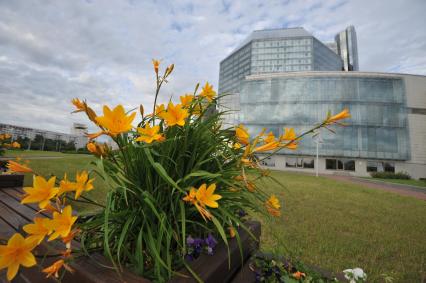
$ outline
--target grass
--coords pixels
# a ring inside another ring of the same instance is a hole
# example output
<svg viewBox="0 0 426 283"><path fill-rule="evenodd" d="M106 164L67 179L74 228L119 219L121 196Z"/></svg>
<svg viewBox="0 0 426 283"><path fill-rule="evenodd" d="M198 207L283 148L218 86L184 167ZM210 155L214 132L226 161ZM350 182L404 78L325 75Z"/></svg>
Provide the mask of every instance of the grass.
<svg viewBox="0 0 426 283"><path fill-rule="evenodd" d="M76 154L70 154L52 151L48 151L30 150L8 150L3 157L24 157L22 158L29 157L60 157L73 156Z"/></svg>
<svg viewBox="0 0 426 283"><path fill-rule="evenodd" d="M267 190L278 195L283 200L284 208L282 215L279 219L263 219L262 236L261 246L263 250L291 256L305 263L316 265L337 272L347 268L361 267L368 273L370 282L380 282L383 274L390 275L395 278L395 282L419 282L426 277L426 202L413 198L363 187L359 185L343 183L323 177L318 178L306 175L282 172L273 172L274 176L287 185L285 190L274 184L266 184Z"/></svg>
<svg viewBox="0 0 426 283"><path fill-rule="evenodd" d="M410 180L402 179L390 179L372 178L366 178L373 181L376 180L391 183L401 184L415 186L423 188L426 188L426 181L424 180L418 180L408 179Z"/></svg>
<svg viewBox="0 0 426 283"><path fill-rule="evenodd" d="M382 282L382 274L390 275L395 278L395 282L420 282L426 275L426 205L424 201L387 192L366 188L359 185L344 183L326 178L285 172L272 172L273 176L286 185L284 189L273 183L263 184L268 192L276 194L282 201L283 206L282 215L279 219L262 218L262 249L267 252L272 252L298 259L305 263L315 265L336 272L347 268L360 267L366 271L369 277L369 282ZM72 177L77 170L90 169L93 157L86 155L77 155L69 154L57 159L33 159L29 162L32 168L46 175L54 174L62 178L65 171ZM95 185L96 189L90 192L88 196L101 202L104 200L106 186L97 178ZM77 209L84 213L94 208L78 204ZM29 185L32 179L28 175L24 182Z"/></svg>

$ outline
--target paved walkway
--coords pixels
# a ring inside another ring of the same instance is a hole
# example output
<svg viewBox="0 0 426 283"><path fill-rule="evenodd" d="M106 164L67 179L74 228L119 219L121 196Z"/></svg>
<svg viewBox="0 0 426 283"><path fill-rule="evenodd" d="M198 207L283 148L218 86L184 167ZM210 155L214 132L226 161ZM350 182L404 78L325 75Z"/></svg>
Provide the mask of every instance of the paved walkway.
<svg viewBox="0 0 426 283"><path fill-rule="evenodd" d="M426 188L424 189L413 186L401 184L396 184L360 178L350 176L334 175L321 175L326 177L340 181L349 182L362 185L366 187L376 189L393 192L401 195L414 197L419 199L426 200Z"/></svg>

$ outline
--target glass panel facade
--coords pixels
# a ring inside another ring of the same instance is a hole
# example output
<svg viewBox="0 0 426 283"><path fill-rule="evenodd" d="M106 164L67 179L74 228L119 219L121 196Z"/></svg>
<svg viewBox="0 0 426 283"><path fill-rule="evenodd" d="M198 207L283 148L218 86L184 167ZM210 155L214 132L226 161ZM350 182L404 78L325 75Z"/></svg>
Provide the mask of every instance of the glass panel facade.
<svg viewBox="0 0 426 283"><path fill-rule="evenodd" d="M247 75L267 73L310 71L340 71L343 67L343 62L341 58L313 36L309 36L279 37L279 32L276 37L261 37L251 40L243 46L235 51L220 63L219 82L219 94L234 93L239 92L240 88L240 83Z"/></svg>
<svg viewBox="0 0 426 283"><path fill-rule="evenodd" d="M337 127L335 135L328 131L322 131L322 138L324 142L319 148L320 155L325 156L369 158L403 160L409 159L409 148L404 84L401 78L370 77L322 76L296 76L288 76L246 80L242 82L240 96L240 122L247 126L251 134L255 135L265 128L277 135L281 135L284 127L294 127L298 133L308 130L311 126L324 119L327 112L337 113L345 108L349 109L352 117L346 121L347 127ZM300 148L296 152L286 151L286 154L314 155L316 147L314 141L308 137L301 141Z"/></svg>

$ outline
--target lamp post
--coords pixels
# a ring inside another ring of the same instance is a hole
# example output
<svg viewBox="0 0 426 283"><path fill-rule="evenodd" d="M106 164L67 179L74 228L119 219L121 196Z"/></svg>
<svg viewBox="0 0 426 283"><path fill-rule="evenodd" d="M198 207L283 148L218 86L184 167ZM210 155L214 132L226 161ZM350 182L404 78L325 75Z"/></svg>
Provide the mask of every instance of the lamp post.
<svg viewBox="0 0 426 283"><path fill-rule="evenodd" d="M313 138L316 144L316 162L315 166L316 172L316 177L320 176L319 175L319 144L322 143L323 143L321 136L321 132L318 132L317 134L313 136Z"/></svg>

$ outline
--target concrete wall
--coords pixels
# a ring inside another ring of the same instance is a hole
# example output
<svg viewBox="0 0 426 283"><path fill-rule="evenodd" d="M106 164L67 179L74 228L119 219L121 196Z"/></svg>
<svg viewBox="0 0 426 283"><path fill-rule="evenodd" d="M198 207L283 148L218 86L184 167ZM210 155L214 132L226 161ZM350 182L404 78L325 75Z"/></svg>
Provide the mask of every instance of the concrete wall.
<svg viewBox="0 0 426 283"><path fill-rule="evenodd" d="M319 174L341 175L363 177L370 177L370 173L367 170L367 160L361 159L355 159L355 171L333 170L326 170L326 158L320 157L318 161L319 161ZM268 162L269 166L266 167L274 170L278 170L299 172L303 172L312 174L316 174L316 169L306 168L298 168L286 167L286 158L294 158L294 156L277 155L272 157ZM405 162L395 162L395 172L408 172L412 178L417 179L422 178L426 178L426 164L421 164ZM315 167L317 165L315 159ZM273 164L276 166L271 166Z"/></svg>

